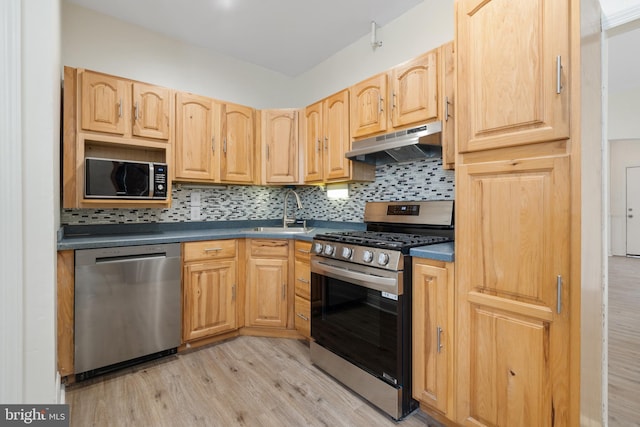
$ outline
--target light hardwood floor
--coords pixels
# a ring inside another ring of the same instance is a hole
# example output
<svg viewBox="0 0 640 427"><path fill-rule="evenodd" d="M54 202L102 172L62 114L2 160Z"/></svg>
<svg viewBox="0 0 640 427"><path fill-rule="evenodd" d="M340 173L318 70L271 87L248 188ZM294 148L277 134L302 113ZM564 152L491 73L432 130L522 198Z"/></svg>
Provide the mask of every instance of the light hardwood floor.
<svg viewBox="0 0 640 427"><path fill-rule="evenodd" d="M616 257L609 257L608 337L608 377L608 397L609 427L623 427L640 426L640 270L640 259L636 258Z"/></svg>
<svg viewBox="0 0 640 427"><path fill-rule="evenodd" d="M336 382L311 364L307 344L298 340L241 336L237 338L205 348L181 354L67 387L66 399L71 411L71 426L172 426L293 426L370 427L398 425L402 427L441 426L420 411L416 411L399 424Z"/></svg>

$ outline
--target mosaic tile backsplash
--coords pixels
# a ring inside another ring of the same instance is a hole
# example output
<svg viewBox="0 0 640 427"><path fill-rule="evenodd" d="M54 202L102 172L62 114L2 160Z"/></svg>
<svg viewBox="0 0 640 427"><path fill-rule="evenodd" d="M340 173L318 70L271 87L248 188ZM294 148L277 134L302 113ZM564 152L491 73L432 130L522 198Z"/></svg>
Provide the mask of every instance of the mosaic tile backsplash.
<svg viewBox="0 0 640 427"><path fill-rule="evenodd" d="M283 216L284 195L288 189L281 187L222 185L210 186L179 184L173 187L171 209L150 208L127 209L62 209L61 220L63 225L159 222L277 219ZM296 190L302 201L303 209L296 212L294 197L289 198L288 209L289 217L331 221L362 222L365 203L369 201L397 201L454 199L454 171L442 170L442 159L426 159L417 161L377 166L375 182L349 184L349 199L329 199L323 186L297 186ZM192 192L200 192L200 217L192 219Z"/></svg>

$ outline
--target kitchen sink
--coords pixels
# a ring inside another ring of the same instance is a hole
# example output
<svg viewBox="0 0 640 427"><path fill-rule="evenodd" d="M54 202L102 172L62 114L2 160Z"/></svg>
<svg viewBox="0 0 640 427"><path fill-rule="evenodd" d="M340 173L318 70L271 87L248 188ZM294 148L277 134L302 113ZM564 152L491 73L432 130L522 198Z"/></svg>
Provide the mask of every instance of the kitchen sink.
<svg viewBox="0 0 640 427"><path fill-rule="evenodd" d="M299 227L290 227L284 228L286 227L273 226L275 227L256 227L252 230L257 232L272 233L279 233L288 234L293 233L300 234L307 233L313 231L313 228Z"/></svg>

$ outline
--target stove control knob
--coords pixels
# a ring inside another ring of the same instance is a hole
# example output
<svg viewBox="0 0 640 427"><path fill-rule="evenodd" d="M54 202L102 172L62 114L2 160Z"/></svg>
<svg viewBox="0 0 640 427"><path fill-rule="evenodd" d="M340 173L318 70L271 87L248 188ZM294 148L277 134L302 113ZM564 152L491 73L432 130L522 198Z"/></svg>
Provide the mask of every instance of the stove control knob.
<svg viewBox="0 0 640 427"><path fill-rule="evenodd" d="M369 250L365 250L362 257L364 262L368 262L366 263L372 262L373 258L373 252Z"/></svg>
<svg viewBox="0 0 640 427"><path fill-rule="evenodd" d="M332 256L334 254L335 248L332 246L328 244L324 246L324 254L328 256Z"/></svg>
<svg viewBox="0 0 640 427"><path fill-rule="evenodd" d="M313 249L314 253L319 254L321 254L323 250L323 245L320 243L314 243Z"/></svg>
<svg viewBox="0 0 640 427"><path fill-rule="evenodd" d="M389 255L386 253L380 253L377 261L379 265L384 266L388 264L389 260Z"/></svg>
<svg viewBox="0 0 640 427"><path fill-rule="evenodd" d="M346 259L350 259L353 253L353 249L348 247L343 247L342 252L342 257Z"/></svg>

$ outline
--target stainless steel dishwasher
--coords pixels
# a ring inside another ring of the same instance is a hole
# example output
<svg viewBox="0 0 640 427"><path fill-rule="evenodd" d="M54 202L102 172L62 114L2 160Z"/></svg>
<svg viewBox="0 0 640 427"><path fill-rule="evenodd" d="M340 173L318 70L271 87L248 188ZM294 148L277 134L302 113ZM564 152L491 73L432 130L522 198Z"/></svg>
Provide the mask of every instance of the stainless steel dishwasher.
<svg viewBox="0 0 640 427"><path fill-rule="evenodd" d="M79 250L75 253L75 372L80 380L124 366L175 352L181 341L181 266L180 243Z"/></svg>

